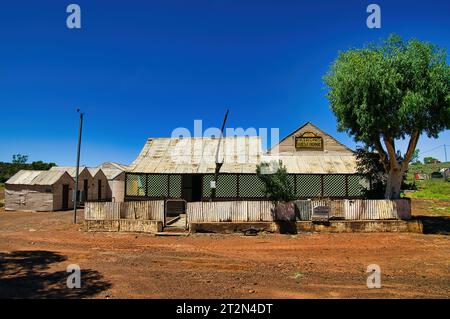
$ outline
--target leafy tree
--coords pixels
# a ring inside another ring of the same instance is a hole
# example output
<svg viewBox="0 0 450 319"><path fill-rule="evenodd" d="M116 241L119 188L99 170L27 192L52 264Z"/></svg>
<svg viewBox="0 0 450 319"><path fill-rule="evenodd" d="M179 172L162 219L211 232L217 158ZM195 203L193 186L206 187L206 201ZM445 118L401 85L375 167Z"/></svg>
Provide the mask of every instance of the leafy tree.
<svg viewBox="0 0 450 319"><path fill-rule="evenodd" d="M12 163L15 164L25 164L28 160L28 156L26 155L18 154L16 154L12 156Z"/></svg>
<svg viewBox="0 0 450 319"><path fill-rule="evenodd" d="M35 161L31 163L31 169L34 170L49 170L51 167L56 166L56 163L46 163L42 161Z"/></svg>
<svg viewBox="0 0 450 319"><path fill-rule="evenodd" d="M369 182L369 186L363 190L365 197L373 199L383 198L387 179L387 175L384 166L381 161L379 153L372 152L366 148L357 148L356 152L357 172L365 177Z"/></svg>
<svg viewBox="0 0 450 319"><path fill-rule="evenodd" d="M436 158L432 157L425 157L424 159L424 163L427 164L429 164L434 163L438 161Z"/></svg>
<svg viewBox="0 0 450 319"><path fill-rule="evenodd" d="M416 149L413 153L411 157L411 163L420 163L419 158L419 154L420 150L418 149Z"/></svg>
<svg viewBox="0 0 450 319"><path fill-rule="evenodd" d="M357 141L361 141L378 152L380 160L388 174L386 183L385 198L399 198L402 178L414 153L419 137L423 133L430 137L436 138L441 131L450 128L450 67L446 61L446 51L432 44L413 39L406 42L394 34L380 44L371 44L361 49L353 49L339 54L324 79L330 90L327 95L332 110L337 118L339 130L348 132ZM408 148L402 159L397 158L395 140L409 137Z"/></svg>
<svg viewBox="0 0 450 319"><path fill-rule="evenodd" d="M49 170L53 166L57 165L54 163L46 163L42 161L35 161L30 164L27 164L28 156L19 154L15 154L17 155L13 155L13 159L11 163L0 162L0 183L4 183L12 176L21 170Z"/></svg>
<svg viewBox="0 0 450 319"><path fill-rule="evenodd" d="M295 191L294 190L293 185L289 182L288 175L286 168L282 163L282 161L277 162L265 163L258 164L256 169L256 173L259 178L263 183L263 191L266 197L270 199L274 202L286 202L291 201L296 199ZM272 167L277 167L276 171L273 171Z"/></svg>

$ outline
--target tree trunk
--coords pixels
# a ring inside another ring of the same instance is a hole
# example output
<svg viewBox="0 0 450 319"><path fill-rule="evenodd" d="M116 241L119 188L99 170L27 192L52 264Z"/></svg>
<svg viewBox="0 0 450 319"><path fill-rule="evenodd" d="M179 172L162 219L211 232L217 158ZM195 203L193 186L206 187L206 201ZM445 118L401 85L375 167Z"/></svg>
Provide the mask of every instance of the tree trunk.
<svg viewBox="0 0 450 319"><path fill-rule="evenodd" d="M403 178L403 174L402 170L398 169L396 170L390 170L387 180L386 187L385 195L385 199L396 199L400 198L401 185L402 183Z"/></svg>

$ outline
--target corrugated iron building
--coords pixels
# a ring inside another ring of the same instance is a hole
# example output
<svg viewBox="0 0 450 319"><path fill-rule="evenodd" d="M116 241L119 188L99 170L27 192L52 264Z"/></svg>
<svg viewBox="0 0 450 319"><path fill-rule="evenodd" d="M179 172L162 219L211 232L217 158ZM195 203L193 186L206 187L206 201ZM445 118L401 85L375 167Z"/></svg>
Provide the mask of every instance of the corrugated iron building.
<svg viewBox="0 0 450 319"><path fill-rule="evenodd" d="M5 210L35 211L51 211L64 210L73 208L72 193L73 195L74 182L70 175L64 171L45 171L21 170L10 178L5 184Z"/></svg>
<svg viewBox="0 0 450 319"><path fill-rule="evenodd" d="M263 162L276 162L280 159L286 167L293 187L299 199L324 197L331 198L357 198L362 196L362 188L366 181L356 172L356 160L354 152L309 122L287 136L264 154L260 137L254 136L224 137L223 139L215 138L149 138L137 158L126 171L125 200L169 199L183 199L187 201L202 201L209 200L211 196L211 183L214 179L216 164L216 153L220 142L218 157L222 164L217 181L215 200L240 200L263 199L262 184L256 174L256 165Z"/></svg>
<svg viewBox="0 0 450 319"><path fill-rule="evenodd" d="M104 162L100 167L105 175L106 175L111 193L111 200L114 202L123 202L125 197L125 171L128 167L124 165L112 162Z"/></svg>
<svg viewBox="0 0 450 319"><path fill-rule="evenodd" d="M80 167L79 170L78 187L79 193L77 197L81 203L88 201L99 201L111 200L111 190L109 186L108 180L106 176L100 167L94 168ZM76 167L70 166L55 166L50 169L50 171L66 171L75 181L76 175Z"/></svg>

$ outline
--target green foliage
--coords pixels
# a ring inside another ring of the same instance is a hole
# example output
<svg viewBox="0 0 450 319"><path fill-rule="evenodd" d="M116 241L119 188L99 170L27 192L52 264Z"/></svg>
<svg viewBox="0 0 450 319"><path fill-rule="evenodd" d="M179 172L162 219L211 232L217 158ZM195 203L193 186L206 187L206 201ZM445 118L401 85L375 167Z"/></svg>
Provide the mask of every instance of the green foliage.
<svg viewBox="0 0 450 319"><path fill-rule="evenodd" d="M383 198L386 186L387 175L378 153L372 152L366 149L358 148L356 152L357 172L363 175L366 179L370 181L370 187L363 189L364 197L368 198L375 199Z"/></svg>
<svg viewBox="0 0 450 319"><path fill-rule="evenodd" d="M256 173L259 179L263 182L264 186L263 191L266 197L275 202L286 202L291 201L296 199L296 197L293 185L289 182L288 175L286 168L280 160L278 163L274 162L270 163L264 163L258 164L256 169ZM272 171L272 167L277 167L276 171Z"/></svg>
<svg viewBox="0 0 450 319"><path fill-rule="evenodd" d="M421 150L417 149L416 150L415 149L411 158L411 163L420 163L419 159L419 155L420 151Z"/></svg>
<svg viewBox="0 0 450 319"><path fill-rule="evenodd" d="M409 166L408 175L408 180L412 181L413 175L414 172L418 172L422 173L431 174L432 172L436 172L442 169L443 168L449 168L450 166L450 162L444 162L442 163L430 164L414 163Z"/></svg>
<svg viewBox="0 0 450 319"><path fill-rule="evenodd" d="M31 169L34 170L48 170L52 167L57 165L54 163L46 163L42 161L35 161L31 163Z"/></svg>
<svg viewBox="0 0 450 319"><path fill-rule="evenodd" d="M430 43L417 40L404 41L394 34L380 44L371 44L361 49L353 49L339 54L324 79L329 89L327 96L332 110L337 118L339 131L345 131L354 137L355 141L363 142L368 148L375 148L388 175L385 198L399 198L402 176L406 172L421 133L436 138L441 131L450 128L450 67L447 62L445 50ZM407 152L399 158L394 141L410 137Z"/></svg>
<svg viewBox="0 0 450 319"><path fill-rule="evenodd" d="M412 192L407 194L408 197L413 198L435 199L439 199L450 200L450 182L443 179L431 179L427 180L416 181L417 191Z"/></svg>
<svg viewBox="0 0 450 319"><path fill-rule="evenodd" d="M338 128L342 131L346 131L353 135L356 141L361 141L370 146L374 146L374 139L379 140L381 136L395 139L404 138L416 131L425 133L430 137L437 137L438 133L450 127L450 66L446 63L446 51L430 43L422 42L414 39L404 42L399 36L393 35L380 45L372 44L362 49L354 49L340 54L325 77L325 81L330 90L327 96L338 121Z"/></svg>
<svg viewBox="0 0 450 319"><path fill-rule="evenodd" d="M25 164L28 160L28 156L26 155L18 154L16 154L12 156L12 163L15 164Z"/></svg>
<svg viewBox="0 0 450 319"><path fill-rule="evenodd" d="M424 159L424 163L427 164L429 164L434 163L438 161L436 158L430 157L425 157Z"/></svg>
<svg viewBox="0 0 450 319"><path fill-rule="evenodd" d="M48 170L52 167L57 165L54 163L46 163L42 161L35 161L30 164L23 163L24 159L27 160L28 156L18 154L13 156L13 162L9 163L4 162L0 162L0 183L4 183L12 176L16 173L21 170Z"/></svg>

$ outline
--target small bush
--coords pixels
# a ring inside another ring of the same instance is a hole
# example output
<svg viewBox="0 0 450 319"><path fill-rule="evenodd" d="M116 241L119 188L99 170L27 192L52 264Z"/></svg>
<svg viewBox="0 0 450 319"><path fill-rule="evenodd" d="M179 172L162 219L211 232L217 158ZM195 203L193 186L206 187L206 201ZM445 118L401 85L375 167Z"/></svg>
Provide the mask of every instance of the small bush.
<svg viewBox="0 0 450 319"><path fill-rule="evenodd" d="M289 182L288 174L286 168L282 163L282 161L277 162L263 163L257 165L256 173L258 177L264 184L263 189L265 196L271 200L275 203L282 202L288 202L296 199L296 197L293 185Z"/></svg>

